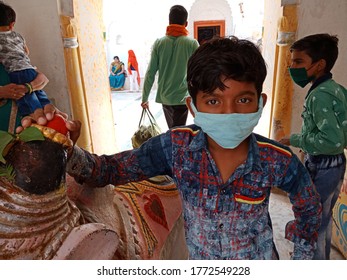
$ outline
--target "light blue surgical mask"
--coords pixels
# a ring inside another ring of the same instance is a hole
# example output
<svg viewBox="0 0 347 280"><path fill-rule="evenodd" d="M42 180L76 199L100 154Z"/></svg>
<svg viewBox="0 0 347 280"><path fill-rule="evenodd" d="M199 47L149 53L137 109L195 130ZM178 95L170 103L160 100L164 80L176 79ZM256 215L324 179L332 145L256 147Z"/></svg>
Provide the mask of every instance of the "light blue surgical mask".
<svg viewBox="0 0 347 280"><path fill-rule="evenodd" d="M224 114L215 114L198 112L192 101L191 102L191 106L193 111L195 115L194 122L197 126L201 127L204 132L210 137L219 145L224 148L229 149L234 149L244 140L251 134L255 126L257 125L262 113L263 109L263 100L261 96L259 103L258 111L254 113L246 113L242 114L238 113Z"/></svg>

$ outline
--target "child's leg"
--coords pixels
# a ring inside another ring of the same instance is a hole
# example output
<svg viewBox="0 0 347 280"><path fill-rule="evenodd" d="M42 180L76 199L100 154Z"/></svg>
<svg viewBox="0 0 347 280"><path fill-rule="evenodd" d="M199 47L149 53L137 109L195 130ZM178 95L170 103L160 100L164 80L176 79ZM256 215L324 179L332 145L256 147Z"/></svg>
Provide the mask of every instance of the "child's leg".
<svg viewBox="0 0 347 280"><path fill-rule="evenodd" d="M36 109L43 108L37 95L33 91L30 95L29 91L25 96L18 100L17 101L18 109L19 113L21 116L25 116L30 114L33 113ZM37 72L33 69L24 69L26 70L17 71L10 73L9 74L10 81L17 84L22 84L29 83L36 78L37 74Z"/></svg>
<svg viewBox="0 0 347 280"><path fill-rule="evenodd" d="M42 90L40 90L32 92L35 93L42 107L43 109L45 105L50 104L51 104L51 102L48 98L46 92Z"/></svg>
<svg viewBox="0 0 347 280"><path fill-rule="evenodd" d="M331 242L331 232L332 210L336 202L338 194L340 191L345 170L345 165L346 161L343 153L342 155L330 156L309 156L305 158L305 164L309 172L317 190L321 197L322 209L322 219L320 228L318 234L317 248L313 259L328 259L330 254Z"/></svg>
<svg viewBox="0 0 347 280"><path fill-rule="evenodd" d="M21 116L26 116L32 114L36 109L40 109L43 108L40 102L35 93L34 91L32 94L27 94L18 100L17 101L18 110Z"/></svg>

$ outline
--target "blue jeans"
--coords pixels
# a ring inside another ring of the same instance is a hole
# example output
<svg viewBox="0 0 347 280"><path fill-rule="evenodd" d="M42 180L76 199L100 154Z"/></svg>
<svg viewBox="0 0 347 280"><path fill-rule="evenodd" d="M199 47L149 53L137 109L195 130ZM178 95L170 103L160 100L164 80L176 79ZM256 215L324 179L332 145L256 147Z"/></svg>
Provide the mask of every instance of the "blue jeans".
<svg viewBox="0 0 347 280"><path fill-rule="evenodd" d="M332 232L332 211L338 198L343 181L346 167L346 159L344 153L336 155L321 155L315 156L309 155L305 155L305 165L309 172L319 194L320 194L322 206L322 219L320 228L318 234L317 248L313 259L326 260L330 259L331 240Z"/></svg>
<svg viewBox="0 0 347 280"><path fill-rule="evenodd" d="M30 115L32 113L37 109L42 108L46 105L51 103L46 94L43 90L38 90L31 93L31 94L27 93L21 98L17 102L19 114L22 116ZM9 74L10 81L13 83L20 84L30 83L32 81L36 78L37 74L36 70L32 69L24 69L26 70L16 71Z"/></svg>

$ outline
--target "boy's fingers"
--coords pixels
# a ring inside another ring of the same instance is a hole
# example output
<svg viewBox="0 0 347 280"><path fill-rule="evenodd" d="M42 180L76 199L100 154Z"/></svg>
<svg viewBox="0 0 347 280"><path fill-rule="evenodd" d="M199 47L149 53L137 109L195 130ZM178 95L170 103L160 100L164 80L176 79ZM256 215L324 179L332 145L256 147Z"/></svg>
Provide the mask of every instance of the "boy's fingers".
<svg viewBox="0 0 347 280"><path fill-rule="evenodd" d="M81 129L81 122L77 120L73 120L75 121L68 121L66 122L66 126L68 129L70 133L70 139L74 142L72 143L76 143L80 135Z"/></svg>
<svg viewBox="0 0 347 280"><path fill-rule="evenodd" d="M43 109L37 109L34 111L35 112L30 115L37 124L41 125L45 125L47 122L46 116L45 115Z"/></svg>

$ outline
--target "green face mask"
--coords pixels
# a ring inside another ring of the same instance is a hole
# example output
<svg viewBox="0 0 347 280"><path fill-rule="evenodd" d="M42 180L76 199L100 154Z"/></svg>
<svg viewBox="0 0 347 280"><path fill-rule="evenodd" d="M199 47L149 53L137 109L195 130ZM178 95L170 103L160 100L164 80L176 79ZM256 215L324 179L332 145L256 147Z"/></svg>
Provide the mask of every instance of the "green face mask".
<svg viewBox="0 0 347 280"><path fill-rule="evenodd" d="M314 79L314 76L308 77L306 68L288 68L289 70L290 75L293 81L298 85L303 88L310 82Z"/></svg>

